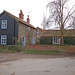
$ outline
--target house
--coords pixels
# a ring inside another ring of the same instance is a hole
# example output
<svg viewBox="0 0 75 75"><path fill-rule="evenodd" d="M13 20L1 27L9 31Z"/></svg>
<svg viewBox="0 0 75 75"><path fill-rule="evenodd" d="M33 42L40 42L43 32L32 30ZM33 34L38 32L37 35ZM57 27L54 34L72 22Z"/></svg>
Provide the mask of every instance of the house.
<svg viewBox="0 0 75 75"><path fill-rule="evenodd" d="M44 30L42 28L38 27L36 28L37 30L37 36L36 43L39 43L40 42L40 38L42 33Z"/></svg>
<svg viewBox="0 0 75 75"><path fill-rule="evenodd" d="M20 10L19 17L19 18L8 12L4 10L0 15L0 44L5 45L14 45L16 42L17 40L19 42L24 46L28 44L35 44L36 42L36 28L32 25L30 23L30 19L28 14L27 21L24 21L24 15L22 11L23 10Z"/></svg>
<svg viewBox="0 0 75 75"><path fill-rule="evenodd" d="M60 30L44 30L41 36L41 38L40 43L43 44L61 44L61 40L60 42L61 38L61 34ZM70 44L74 45L75 43L75 30L71 29L67 30L65 30L63 31L64 35L63 33L64 39L64 44Z"/></svg>

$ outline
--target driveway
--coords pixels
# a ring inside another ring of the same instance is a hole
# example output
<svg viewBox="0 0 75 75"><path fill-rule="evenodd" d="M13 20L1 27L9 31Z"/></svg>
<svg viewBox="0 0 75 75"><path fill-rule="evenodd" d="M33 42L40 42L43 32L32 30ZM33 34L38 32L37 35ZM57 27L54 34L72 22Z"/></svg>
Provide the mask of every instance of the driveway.
<svg viewBox="0 0 75 75"><path fill-rule="evenodd" d="M0 65L0 75L75 75L75 57L62 57L64 58L59 58L45 59L41 59L35 58L37 59L33 58L28 58L26 59L27 58L23 59L25 58L21 59L7 62L2 62Z"/></svg>

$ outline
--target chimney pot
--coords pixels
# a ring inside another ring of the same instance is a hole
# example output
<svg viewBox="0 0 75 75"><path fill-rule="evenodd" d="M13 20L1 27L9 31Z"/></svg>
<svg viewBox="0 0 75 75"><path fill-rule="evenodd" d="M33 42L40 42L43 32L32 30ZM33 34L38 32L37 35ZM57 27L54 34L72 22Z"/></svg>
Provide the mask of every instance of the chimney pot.
<svg viewBox="0 0 75 75"><path fill-rule="evenodd" d="M27 23L30 23L30 19L28 14L27 19Z"/></svg>
<svg viewBox="0 0 75 75"><path fill-rule="evenodd" d="M24 16L22 10L20 10L19 17L20 19L24 20Z"/></svg>

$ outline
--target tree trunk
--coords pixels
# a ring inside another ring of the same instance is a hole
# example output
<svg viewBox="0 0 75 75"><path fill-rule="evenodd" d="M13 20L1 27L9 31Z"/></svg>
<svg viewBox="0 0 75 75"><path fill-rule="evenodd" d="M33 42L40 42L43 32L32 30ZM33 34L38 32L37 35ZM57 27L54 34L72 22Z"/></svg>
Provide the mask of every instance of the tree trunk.
<svg viewBox="0 0 75 75"><path fill-rule="evenodd" d="M64 32L63 34L64 30L64 26L62 25L60 29L61 35L61 44L64 44Z"/></svg>
<svg viewBox="0 0 75 75"><path fill-rule="evenodd" d="M61 31L61 44L64 44L64 40L63 31Z"/></svg>

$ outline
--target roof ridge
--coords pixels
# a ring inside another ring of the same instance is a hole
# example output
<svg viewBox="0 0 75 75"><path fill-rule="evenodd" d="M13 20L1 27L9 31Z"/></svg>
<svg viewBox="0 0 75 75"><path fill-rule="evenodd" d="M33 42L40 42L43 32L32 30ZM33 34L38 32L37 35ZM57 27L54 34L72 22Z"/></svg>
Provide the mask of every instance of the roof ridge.
<svg viewBox="0 0 75 75"><path fill-rule="evenodd" d="M9 14L9 15L13 17L17 20L31 27L37 29L32 25L27 23L26 21L22 20L14 15L5 10L2 12L5 12Z"/></svg>
<svg viewBox="0 0 75 75"><path fill-rule="evenodd" d="M39 28L41 27L36 27L38 28L42 31L45 29Z"/></svg>

